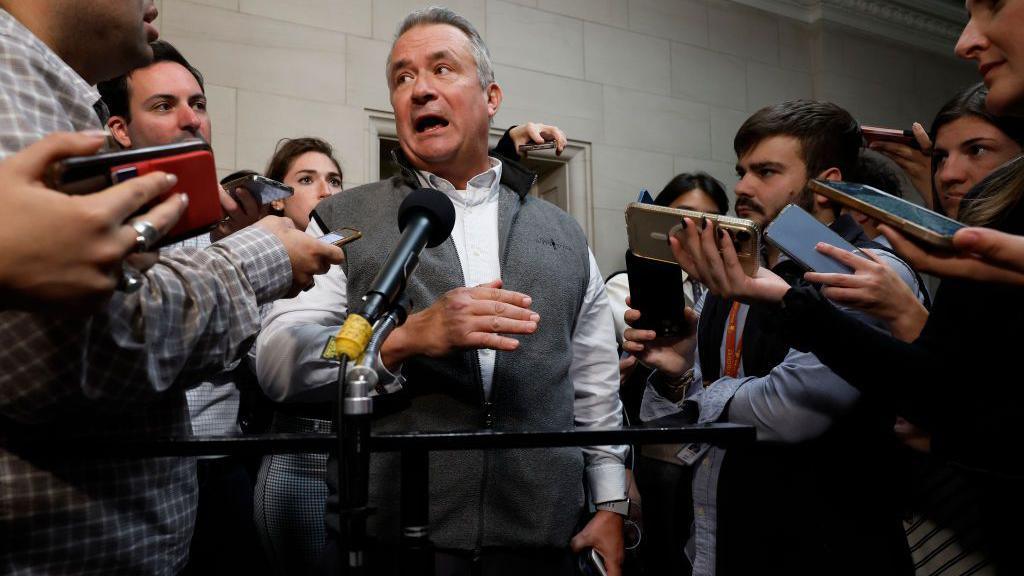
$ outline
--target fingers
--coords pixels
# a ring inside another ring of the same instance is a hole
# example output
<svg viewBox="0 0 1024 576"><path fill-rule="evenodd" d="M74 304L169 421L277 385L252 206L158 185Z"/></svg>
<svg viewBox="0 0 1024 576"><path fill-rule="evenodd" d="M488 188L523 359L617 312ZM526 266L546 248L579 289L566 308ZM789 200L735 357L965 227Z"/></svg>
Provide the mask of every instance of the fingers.
<svg viewBox="0 0 1024 576"><path fill-rule="evenodd" d="M934 259L916 244L907 239L901 233L885 224L879 224L878 229L889 241L894 251L906 262L919 271L927 272L931 270L926 268Z"/></svg>
<svg viewBox="0 0 1024 576"><path fill-rule="evenodd" d="M929 152L932 150L933 145L924 127L918 122L914 122L912 126L912 130L915 138L920 146L922 151Z"/></svg>
<svg viewBox="0 0 1024 576"><path fill-rule="evenodd" d="M554 140L556 144L555 151L556 155L560 155L563 151L567 143L567 138L562 130L555 126L541 125L541 135L543 140Z"/></svg>
<svg viewBox="0 0 1024 576"><path fill-rule="evenodd" d="M486 332L473 332L468 335L467 339L467 343L470 348L484 348L502 351L515 351L519 346L519 341L515 339L498 334Z"/></svg>
<svg viewBox="0 0 1024 576"><path fill-rule="evenodd" d="M73 197L82 201L91 203L99 209L108 213L113 223L118 223L122 222L148 203L171 189L177 182L176 175L159 172L155 172L146 175L128 180L105 190L91 195Z"/></svg>
<svg viewBox="0 0 1024 576"><path fill-rule="evenodd" d="M188 204L188 197L184 194L173 194L148 211L133 219L133 221L146 221L153 225L159 233L159 237L166 235L184 214ZM127 223L119 227L117 232L118 242L124 254L129 254L136 249L136 240L138 233L132 226ZM155 264L155 257L135 258L132 264L142 272Z"/></svg>
<svg viewBox="0 0 1024 576"><path fill-rule="evenodd" d="M623 317L625 322L629 325L631 325L638 320L642 316L639 310L629 308L625 311Z"/></svg>
<svg viewBox="0 0 1024 576"><path fill-rule="evenodd" d="M140 215L134 220L143 220L147 221L151 224L159 231L161 236L170 231L187 209L189 201L187 194L172 194L147 212Z"/></svg>
<svg viewBox="0 0 1024 576"><path fill-rule="evenodd" d="M991 229L979 228L966 228L956 232L953 239L954 245L958 250L980 256L995 263L1007 265L1019 264L1024 254L1024 238L1014 236Z"/></svg>
<svg viewBox="0 0 1024 576"><path fill-rule="evenodd" d="M856 287L861 285L861 281L854 275L850 274L828 273L806 272L803 277L809 282L828 286L847 287Z"/></svg>
<svg viewBox="0 0 1024 576"><path fill-rule="evenodd" d="M301 234L312 241L314 248L314 254L320 261L319 273L326 273L331 265L341 264L345 258L344 251L339 247L322 242L309 236L301 231L295 230L295 233Z"/></svg>
<svg viewBox="0 0 1024 576"><path fill-rule="evenodd" d="M477 286L470 289L470 293L471 297L477 300L488 300L510 304L524 308L530 307L533 298L525 294L498 288L501 284L499 280L493 282Z"/></svg>
<svg viewBox="0 0 1024 576"><path fill-rule="evenodd" d="M698 281L702 281L694 262L678 237L674 236L669 236L669 245L677 262L684 271L691 277Z"/></svg>
<svg viewBox="0 0 1024 576"><path fill-rule="evenodd" d="M259 213L260 209L259 205L253 193L246 189L242 188L237 188L235 191L235 195L240 211L247 216L247 219L252 219Z"/></svg>
<svg viewBox="0 0 1024 576"><path fill-rule="evenodd" d="M473 315L480 316L490 316L507 318L513 320L538 322L540 318L537 313L529 309L505 302L493 300L480 300L474 299L469 305L469 310Z"/></svg>
<svg viewBox="0 0 1024 576"><path fill-rule="evenodd" d="M47 136L18 153L11 156L6 160L7 165L17 173L34 180L40 180L51 163L68 157L90 155L96 153L105 140L105 132L97 131L76 133L54 133Z"/></svg>
<svg viewBox="0 0 1024 576"><path fill-rule="evenodd" d="M815 247L817 251L838 261L852 268L856 271L862 270L872 265L872 261L856 255L848 251L820 241ZM874 259L873 253L870 258ZM864 253L869 253L865 250Z"/></svg>
<svg viewBox="0 0 1024 576"><path fill-rule="evenodd" d="M918 153L914 149L907 145L894 142L889 142L877 141L870 144L869 148L885 155L898 162L900 161L910 163L916 160L915 154Z"/></svg>
<svg viewBox="0 0 1024 576"><path fill-rule="evenodd" d="M854 288L827 287L822 290L822 294L831 301L843 304L850 304L854 305L866 303L863 292Z"/></svg>
<svg viewBox="0 0 1024 576"><path fill-rule="evenodd" d="M537 322L528 320L516 320L501 316L477 316L469 323L474 332L500 334L531 334L537 331Z"/></svg>
<svg viewBox="0 0 1024 576"><path fill-rule="evenodd" d="M235 199L221 186L218 186L218 193L221 205L225 213L231 218L239 212L239 206ZM241 188L236 188L236 190L241 190Z"/></svg>
<svg viewBox="0 0 1024 576"><path fill-rule="evenodd" d="M719 244L717 235L717 228L712 222L705 222L704 228L700 233L701 249L707 266L708 274L708 281L715 286L720 294L725 286L725 273L724 264L719 249Z"/></svg>
<svg viewBox="0 0 1024 576"><path fill-rule="evenodd" d="M720 254L724 265L726 274L734 281L742 281L746 275L743 270L734 246L731 234L726 230L719 228L719 232L721 243L721 249Z"/></svg>

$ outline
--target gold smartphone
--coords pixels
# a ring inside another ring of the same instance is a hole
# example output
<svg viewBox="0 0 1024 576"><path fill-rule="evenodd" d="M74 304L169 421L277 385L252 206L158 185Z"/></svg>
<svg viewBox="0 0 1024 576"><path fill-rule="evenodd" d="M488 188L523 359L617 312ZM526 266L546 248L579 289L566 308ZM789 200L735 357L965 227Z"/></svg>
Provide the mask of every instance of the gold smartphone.
<svg viewBox="0 0 1024 576"><path fill-rule="evenodd" d="M319 238L321 241L341 247L362 237L362 235L360 231L353 228L341 228L341 229L327 233Z"/></svg>
<svg viewBox="0 0 1024 576"><path fill-rule="evenodd" d="M629 245L635 255L653 260L677 264L669 244L669 236L680 235L682 231L681 218L688 217L698 225L704 220L730 233L738 258L745 273L749 276L753 276L759 268L760 252L760 231L758 225L750 220L680 209L676 209L634 202L628 205L625 213Z"/></svg>

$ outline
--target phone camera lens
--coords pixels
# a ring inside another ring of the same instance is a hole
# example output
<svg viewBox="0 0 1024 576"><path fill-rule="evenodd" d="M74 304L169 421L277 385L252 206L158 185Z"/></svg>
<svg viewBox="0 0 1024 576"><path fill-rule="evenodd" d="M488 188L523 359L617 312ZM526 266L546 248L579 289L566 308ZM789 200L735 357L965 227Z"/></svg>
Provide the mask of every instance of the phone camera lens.
<svg viewBox="0 0 1024 576"><path fill-rule="evenodd" d="M735 237L738 242L744 243L750 240L750 236L749 232L742 230L736 232L736 236Z"/></svg>

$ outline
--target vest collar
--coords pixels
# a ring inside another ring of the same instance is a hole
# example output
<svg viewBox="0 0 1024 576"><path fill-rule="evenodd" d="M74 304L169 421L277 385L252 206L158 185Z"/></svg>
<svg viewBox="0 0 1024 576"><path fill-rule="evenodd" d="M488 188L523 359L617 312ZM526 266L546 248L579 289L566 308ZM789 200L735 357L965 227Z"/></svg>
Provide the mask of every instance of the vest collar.
<svg viewBox="0 0 1024 576"><path fill-rule="evenodd" d="M537 181L537 174L518 163L492 151L492 156L502 162L501 178L500 183L504 185L516 193L522 201ZM420 188L420 181L414 168L400 149L392 150L392 157L401 170L403 181L413 188Z"/></svg>

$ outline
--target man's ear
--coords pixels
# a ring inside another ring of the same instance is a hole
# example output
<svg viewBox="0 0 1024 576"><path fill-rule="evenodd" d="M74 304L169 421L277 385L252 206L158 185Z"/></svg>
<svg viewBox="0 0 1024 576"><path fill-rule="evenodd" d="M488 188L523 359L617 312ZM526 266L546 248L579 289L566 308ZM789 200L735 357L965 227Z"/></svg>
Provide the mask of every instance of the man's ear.
<svg viewBox="0 0 1024 576"><path fill-rule="evenodd" d="M117 142L124 148L130 148L132 143L127 128L127 122L123 116L111 116L108 120L106 125Z"/></svg>
<svg viewBox="0 0 1024 576"><path fill-rule="evenodd" d="M486 93L489 118L493 118L497 113L503 100L503 94L500 86L496 83L492 82L487 88Z"/></svg>
<svg viewBox="0 0 1024 576"><path fill-rule="evenodd" d="M833 201L826 197L819 194L814 194L813 197L816 208L821 209L832 209L838 217L838 207ZM816 178L820 180L835 181L843 181L841 170L837 167L831 167L821 172Z"/></svg>
<svg viewBox="0 0 1024 576"><path fill-rule="evenodd" d="M842 181L843 177L841 171L838 167L831 167L820 173L816 178L822 180L837 181Z"/></svg>

